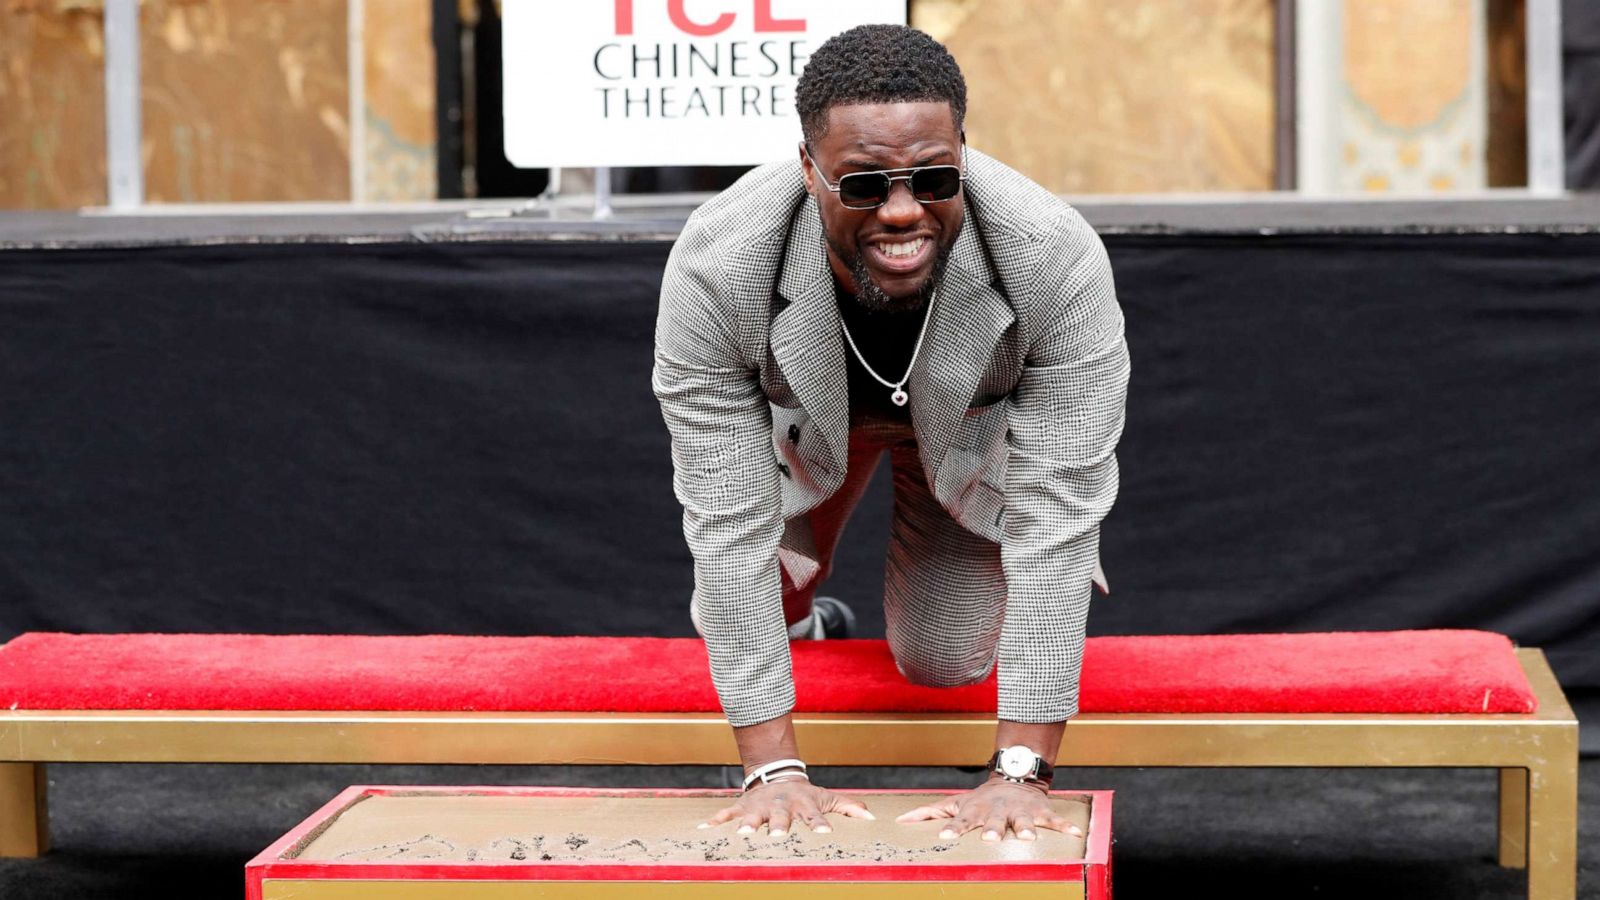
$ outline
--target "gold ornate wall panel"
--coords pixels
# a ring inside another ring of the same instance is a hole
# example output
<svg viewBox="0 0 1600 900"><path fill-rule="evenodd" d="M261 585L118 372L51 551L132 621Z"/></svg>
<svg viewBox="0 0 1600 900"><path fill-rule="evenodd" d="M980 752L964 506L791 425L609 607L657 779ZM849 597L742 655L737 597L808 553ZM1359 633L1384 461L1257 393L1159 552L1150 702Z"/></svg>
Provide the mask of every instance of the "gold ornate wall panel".
<svg viewBox="0 0 1600 900"><path fill-rule="evenodd" d="M431 5L429 0L364 0L363 23L365 122L365 152L364 197L365 201L429 200L437 194L435 61L431 31Z"/></svg>
<svg viewBox="0 0 1600 900"><path fill-rule="evenodd" d="M969 88L968 139L1054 191L1119 193L1266 190L1272 187L1274 166L1273 1L1265 0L913 0L911 22L948 45L962 67Z"/></svg>
<svg viewBox="0 0 1600 900"><path fill-rule="evenodd" d="M1470 0L1346 0L1344 14L1344 61L1347 83L1355 101L1385 123L1400 129L1416 129L1441 119L1460 98L1469 81L1472 17Z"/></svg>
<svg viewBox="0 0 1600 900"><path fill-rule="evenodd" d="M350 197L347 40L348 16L345 0L144 0L141 26L143 147L148 202L194 202L280 200L344 200Z"/></svg>
<svg viewBox="0 0 1600 900"><path fill-rule="evenodd" d="M1485 85L1483 57L1483 0L1344 0L1342 30L1343 96L1339 115L1342 140L1338 186L1341 191L1390 192L1432 192L1480 188L1485 185Z"/></svg>
<svg viewBox="0 0 1600 900"><path fill-rule="evenodd" d="M42 209L104 204L106 200L106 181L102 19L98 8L49 0L0 0L0 208Z"/></svg>

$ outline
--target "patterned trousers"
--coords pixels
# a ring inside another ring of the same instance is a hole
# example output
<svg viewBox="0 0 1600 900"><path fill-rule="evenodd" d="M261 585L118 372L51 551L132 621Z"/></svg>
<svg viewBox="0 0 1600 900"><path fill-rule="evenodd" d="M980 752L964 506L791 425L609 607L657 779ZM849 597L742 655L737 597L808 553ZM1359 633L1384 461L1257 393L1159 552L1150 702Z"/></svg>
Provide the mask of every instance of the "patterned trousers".
<svg viewBox="0 0 1600 900"><path fill-rule="evenodd" d="M961 527L933 496L926 481L910 424L868 417L851 423L846 480L835 494L807 515L817 554L817 569L802 583L793 583L788 568L783 566L783 601L786 621L792 624L809 615L817 588L830 575L834 553L846 523L862 497L883 453L889 453L893 480L893 512L885 565L883 598L887 641L901 673L914 684L952 686L985 680L994 668L1005 608L1006 588L998 545Z"/></svg>

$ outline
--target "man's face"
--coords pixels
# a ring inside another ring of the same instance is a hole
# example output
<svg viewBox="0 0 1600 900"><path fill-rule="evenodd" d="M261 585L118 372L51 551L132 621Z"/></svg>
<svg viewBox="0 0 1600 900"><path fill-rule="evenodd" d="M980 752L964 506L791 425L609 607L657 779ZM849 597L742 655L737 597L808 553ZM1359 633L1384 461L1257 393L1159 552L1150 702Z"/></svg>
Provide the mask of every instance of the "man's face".
<svg viewBox="0 0 1600 900"><path fill-rule="evenodd" d="M943 164L962 165L962 138L946 102L900 102L836 106L829 109L826 131L811 147L811 160L801 153L807 190L817 199L831 268L842 284L870 308L886 311L909 311L922 307L937 282L963 222L962 193L944 201L923 204L913 197L906 181L894 181L887 203L870 210L847 209L822 180L835 184L848 173Z"/></svg>

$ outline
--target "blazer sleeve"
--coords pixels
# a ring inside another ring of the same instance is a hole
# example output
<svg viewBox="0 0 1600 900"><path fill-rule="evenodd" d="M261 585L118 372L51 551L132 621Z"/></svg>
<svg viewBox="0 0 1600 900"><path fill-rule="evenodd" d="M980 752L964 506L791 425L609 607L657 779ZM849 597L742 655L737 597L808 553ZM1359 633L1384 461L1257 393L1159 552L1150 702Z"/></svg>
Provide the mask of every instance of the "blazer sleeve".
<svg viewBox="0 0 1600 900"><path fill-rule="evenodd" d="M716 251L692 219L670 254L664 274L656 330L652 384L671 438L674 491L684 510L682 527L694 561L694 603L708 653L711 676L728 721L735 726L755 724L790 712L795 704L791 662L784 618L777 549L783 530L781 487L771 440L770 408L759 384L759 372L742 348L750 345L720 269Z"/></svg>
<svg viewBox="0 0 1600 900"><path fill-rule="evenodd" d="M1098 560L1099 526L1117 496L1118 470L1114 451L1123 429L1130 361L1110 266L1101 240L1075 210L1065 208L1060 228L1047 244L1031 300L1032 337L1019 382L1007 401L1008 433L1002 561L1009 596L999 646L998 717L1032 723L1063 721L1077 714L1079 685L1092 576Z"/></svg>

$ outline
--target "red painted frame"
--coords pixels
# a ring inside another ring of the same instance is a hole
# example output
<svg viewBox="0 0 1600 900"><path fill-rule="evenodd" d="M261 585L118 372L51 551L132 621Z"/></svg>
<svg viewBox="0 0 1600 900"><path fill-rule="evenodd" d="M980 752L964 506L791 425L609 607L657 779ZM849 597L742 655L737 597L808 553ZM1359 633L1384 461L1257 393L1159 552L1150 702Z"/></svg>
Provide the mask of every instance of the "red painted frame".
<svg viewBox="0 0 1600 900"><path fill-rule="evenodd" d="M282 856L317 827L365 796L425 793L568 797L581 796L694 797L739 795L736 789L604 789L525 786L442 786L354 785L344 790L246 863L246 900L262 900L262 882L266 879L534 880L723 881L1034 881L1083 882L1088 900L1108 900L1110 891L1112 791L1056 790L1054 794L1088 794L1092 799L1089 831L1083 861L1058 863L937 863L910 865L799 866L789 863L753 862L727 866L691 865L644 865L611 863L515 865L469 862L393 864L285 860ZM842 794L956 794L961 790L900 789L896 790L836 790Z"/></svg>

